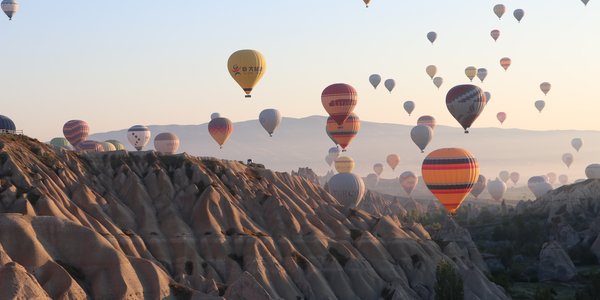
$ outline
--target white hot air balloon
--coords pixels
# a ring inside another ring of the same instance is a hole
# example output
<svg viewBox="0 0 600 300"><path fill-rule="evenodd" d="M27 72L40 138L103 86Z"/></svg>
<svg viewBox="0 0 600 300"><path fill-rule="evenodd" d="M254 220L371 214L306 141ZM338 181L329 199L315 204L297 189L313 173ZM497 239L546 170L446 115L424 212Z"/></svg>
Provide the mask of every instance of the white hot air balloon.
<svg viewBox="0 0 600 300"><path fill-rule="evenodd" d="M443 78L441 77L434 77L433 80L434 85L439 89L443 83Z"/></svg>
<svg viewBox="0 0 600 300"><path fill-rule="evenodd" d="M579 151L583 145L583 140L580 138L573 138L571 142L572 147L578 152L580 152Z"/></svg>
<svg viewBox="0 0 600 300"><path fill-rule="evenodd" d="M220 113L216 112L215 112L211 114L210 119L212 120L218 118L222 117L221 116Z"/></svg>
<svg viewBox="0 0 600 300"><path fill-rule="evenodd" d="M491 181L487 184L488 191L492 198L497 201L501 201L507 189L506 183L497 178L495 180Z"/></svg>
<svg viewBox="0 0 600 300"><path fill-rule="evenodd" d="M600 179L600 164L590 164L592 165L588 165L585 170L585 173L588 179L592 179L596 180Z"/></svg>
<svg viewBox="0 0 600 300"><path fill-rule="evenodd" d="M415 103L412 101L405 101L403 105L403 106L405 110L408 113L409 117L414 110L415 108Z"/></svg>
<svg viewBox="0 0 600 300"><path fill-rule="evenodd" d="M389 92L391 93L395 86L395 80L393 79L387 79L386 81L385 79L384 85Z"/></svg>
<svg viewBox="0 0 600 300"><path fill-rule="evenodd" d="M341 204L348 208L356 208L363 199L366 190L364 182L360 177L352 173L338 173L329 180L327 184L327 191Z"/></svg>
<svg viewBox="0 0 600 300"><path fill-rule="evenodd" d="M378 74L373 74L369 76L369 81L372 86L376 89L380 83L382 79L380 75Z"/></svg>
<svg viewBox="0 0 600 300"><path fill-rule="evenodd" d="M179 148L180 142L179 138L175 134L163 132L157 135L154 140L154 145L156 150L164 154L175 154Z"/></svg>
<svg viewBox="0 0 600 300"><path fill-rule="evenodd" d="M151 137L151 133L150 129L146 126L140 125L135 125L128 129L127 136L128 140L130 143L136 150L141 151L149 142Z"/></svg>
<svg viewBox="0 0 600 300"><path fill-rule="evenodd" d="M431 127L423 125L418 125L414 127L413 127L411 131L411 138L421 151L421 153L424 153L424 151L427 146L431 141L433 137L433 131Z"/></svg>
<svg viewBox="0 0 600 300"><path fill-rule="evenodd" d="M19 9L19 5L16 0L3 0L1 3L1 8L5 14L9 17L9 20L12 20L12 17L17 13Z"/></svg>
<svg viewBox="0 0 600 300"><path fill-rule="evenodd" d="M551 185L544 176L532 176L528 181L528 186L536 198L539 198L544 195L548 192L552 190L552 186Z"/></svg>
<svg viewBox="0 0 600 300"><path fill-rule="evenodd" d="M259 116L259 121L262 126L267 132L271 138L273 133L280 124L282 120L282 118L281 114L278 110L274 109L266 109L262 111L261 112Z"/></svg>

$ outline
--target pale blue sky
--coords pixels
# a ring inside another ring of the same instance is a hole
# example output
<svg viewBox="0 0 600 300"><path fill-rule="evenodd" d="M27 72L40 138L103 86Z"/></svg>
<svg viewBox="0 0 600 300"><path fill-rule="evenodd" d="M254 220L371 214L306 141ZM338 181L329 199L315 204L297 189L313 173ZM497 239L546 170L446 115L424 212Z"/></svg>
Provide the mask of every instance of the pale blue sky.
<svg viewBox="0 0 600 300"><path fill-rule="evenodd" d="M0 74L2 107L0 113L11 117L26 134L44 140L61 135L62 124L69 119L83 119L89 122L94 133L126 128L134 124L200 124L208 121L210 113L217 111L235 121L254 119L263 108L278 108L286 116L326 115L319 100L322 89L333 82L345 82L354 85L359 93L358 115L364 120L411 124L422 114L433 114L441 124L457 126L444 106L445 93L452 85L468 82L462 71L469 65L488 68L489 76L481 87L493 93L492 100L474 127L498 126L495 116L498 111L506 111L509 116L504 126L531 129L598 129L595 120L600 110L596 89L600 71L600 1L591 0L586 8L579 0L549 0L503 1L508 11L501 21L491 12L496 1L473 0L451 1L418 1L374 0L367 10L360 0L286 1L277 0L197 1L184 0L164 2L135 0L114 2L70 0L21 0L21 9L11 22L0 17L1 55L3 59ZM225 63L232 52L244 48L258 49L267 57L266 75L256 88L252 100L244 100L242 91L229 76ZM367 82L370 73L379 73L385 78L395 78L398 85L391 96L382 88L374 91ZM436 64L445 82L440 91L436 90L424 71L428 64ZM411 118L402 111L402 101L415 100L417 107ZM497 62L504 56L512 57L513 65L506 73ZM554 88L545 98L539 90L539 83L550 81ZM533 106L534 101L546 98L546 110L540 116ZM525 9L525 17L520 25L511 15L515 8ZM431 30L438 32L438 39L432 47L425 36ZM499 29L503 33L496 44L489 35L491 29Z"/></svg>

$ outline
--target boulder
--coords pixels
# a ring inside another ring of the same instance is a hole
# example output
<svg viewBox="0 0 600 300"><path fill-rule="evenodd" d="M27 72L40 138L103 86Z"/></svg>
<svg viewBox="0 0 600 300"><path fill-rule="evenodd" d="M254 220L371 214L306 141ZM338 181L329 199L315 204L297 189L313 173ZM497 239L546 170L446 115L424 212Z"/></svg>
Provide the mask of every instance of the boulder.
<svg viewBox="0 0 600 300"><path fill-rule="evenodd" d="M556 281L567 282L573 279L577 276L577 270L567 253L562 248L559 243L553 241L544 244L540 253L539 258L538 279L541 281Z"/></svg>

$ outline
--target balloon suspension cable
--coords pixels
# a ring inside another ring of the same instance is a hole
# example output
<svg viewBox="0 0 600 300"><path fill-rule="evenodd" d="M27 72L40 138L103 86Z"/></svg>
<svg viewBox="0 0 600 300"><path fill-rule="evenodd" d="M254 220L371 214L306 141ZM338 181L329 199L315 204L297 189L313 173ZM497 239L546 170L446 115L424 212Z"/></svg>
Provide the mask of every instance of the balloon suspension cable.
<svg viewBox="0 0 600 300"><path fill-rule="evenodd" d="M421 153L424 153L424 150L421 150Z"/></svg>
<svg viewBox="0 0 600 300"><path fill-rule="evenodd" d="M224 146L220 145L220 149L224 148L222 147Z"/></svg>

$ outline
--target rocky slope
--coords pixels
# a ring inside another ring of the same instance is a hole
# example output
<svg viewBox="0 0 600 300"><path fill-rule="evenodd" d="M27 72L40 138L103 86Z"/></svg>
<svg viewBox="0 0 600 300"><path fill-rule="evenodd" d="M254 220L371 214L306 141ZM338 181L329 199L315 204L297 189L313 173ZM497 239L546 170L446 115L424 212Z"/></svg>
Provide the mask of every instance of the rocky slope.
<svg viewBox="0 0 600 300"><path fill-rule="evenodd" d="M105 299L382 299L433 299L436 263L443 258L452 261L464 276L466 299L506 299L504 292L489 281L469 257L455 257L439 247L419 224L404 224L394 216L374 216L362 210L347 210L311 180L240 163L185 155L163 156L153 152L80 154L57 150L23 136L0 135L0 298Z"/></svg>

